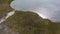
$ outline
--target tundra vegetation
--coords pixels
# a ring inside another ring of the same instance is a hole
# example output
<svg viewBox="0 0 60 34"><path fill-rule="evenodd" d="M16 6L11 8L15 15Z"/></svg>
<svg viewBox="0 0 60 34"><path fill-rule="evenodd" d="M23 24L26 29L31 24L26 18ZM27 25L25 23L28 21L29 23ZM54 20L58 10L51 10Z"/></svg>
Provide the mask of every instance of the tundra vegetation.
<svg viewBox="0 0 60 34"><path fill-rule="evenodd" d="M20 34L60 34L60 23L56 23L52 22L51 21L47 19L43 19L38 15L35 13L27 11L28 12L20 11L16 11L16 13L12 16L8 18L5 22L6 26L7 24L11 31L12 30L14 32L18 32ZM12 10L13 10L9 5L12 0L0 0L0 16L5 13L7 13L11 11Z"/></svg>
<svg viewBox="0 0 60 34"><path fill-rule="evenodd" d="M12 10L10 6L10 4L12 0L0 0L0 15L5 14Z"/></svg>

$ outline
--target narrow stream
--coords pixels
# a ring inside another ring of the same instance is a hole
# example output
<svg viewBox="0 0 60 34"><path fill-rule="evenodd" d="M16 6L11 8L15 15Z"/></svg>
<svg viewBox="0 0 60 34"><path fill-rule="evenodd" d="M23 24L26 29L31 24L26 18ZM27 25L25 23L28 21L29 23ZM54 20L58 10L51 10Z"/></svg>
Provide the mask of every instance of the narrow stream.
<svg viewBox="0 0 60 34"><path fill-rule="evenodd" d="M14 9L13 11L12 11L6 14L8 15L6 17L2 17L0 21L1 24L3 22L11 16L14 15L15 11Z"/></svg>
<svg viewBox="0 0 60 34"><path fill-rule="evenodd" d="M16 32L14 32L9 28L7 24L6 25L4 21L6 21L6 19L7 19L11 16L15 14L15 10L12 10L14 11L9 11L11 12L7 13L7 15L2 17L0 21L0 34L20 34Z"/></svg>

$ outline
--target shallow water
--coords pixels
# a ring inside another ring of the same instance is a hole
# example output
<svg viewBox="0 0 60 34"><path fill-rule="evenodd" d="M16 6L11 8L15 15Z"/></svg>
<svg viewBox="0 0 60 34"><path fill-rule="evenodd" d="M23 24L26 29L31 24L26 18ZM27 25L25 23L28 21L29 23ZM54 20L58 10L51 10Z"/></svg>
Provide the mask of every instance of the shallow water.
<svg viewBox="0 0 60 34"><path fill-rule="evenodd" d="M12 1L10 5L13 9L18 10L20 10L29 11L29 10L34 12L38 14L40 16L45 19L49 19L54 22L60 22L60 0L16 0Z"/></svg>
<svg viewBox="0 0 60 34"><path fill-rule="evenodd" d="M6 22L6 18L7 19L11 16L15 14L15 10L12 11L6 14L6 16L4 16L0 19L0 23L4 22L5 20Z"/></svg>

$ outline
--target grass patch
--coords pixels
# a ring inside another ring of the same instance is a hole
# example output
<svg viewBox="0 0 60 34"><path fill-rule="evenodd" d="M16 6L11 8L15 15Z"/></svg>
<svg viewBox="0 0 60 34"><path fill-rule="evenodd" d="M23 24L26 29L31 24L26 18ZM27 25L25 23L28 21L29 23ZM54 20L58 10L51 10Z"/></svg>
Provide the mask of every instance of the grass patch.
<svg viewBox="0 0 60 34"><path fill-rule="evenodd" d="M8 19L7 19L6 23L13 31L18 32L22 34L38 34L36 33L41 34L47 34L48 33L48 29L49 23L50 21L46 19L43 19L36 14L37 13L28 12L16 11L15 15L12 16Z"/></svg>
<svg viewBox="0 0 60 34"><path fill-rule="evenodd" d="M12 0L0 0L0 16L5 13L7 13L12 10L12 7L11 9L10 4Z"/></svg>

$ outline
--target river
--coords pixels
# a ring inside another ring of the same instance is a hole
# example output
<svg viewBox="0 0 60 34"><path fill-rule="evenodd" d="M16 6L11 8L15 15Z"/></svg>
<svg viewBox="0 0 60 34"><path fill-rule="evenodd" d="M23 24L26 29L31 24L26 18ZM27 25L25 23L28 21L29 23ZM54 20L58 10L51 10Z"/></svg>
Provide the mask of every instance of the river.
<svg viewBox="0 0 60 34"><path fill-rule="evenodd" d="M44 19L48 19L52 21L53 22L60 22L60 1L59 3L60 0L13 0L10 5L11 7L12 8L16 10L29 11L31 11L38 14L38 15Z"/></svg>

